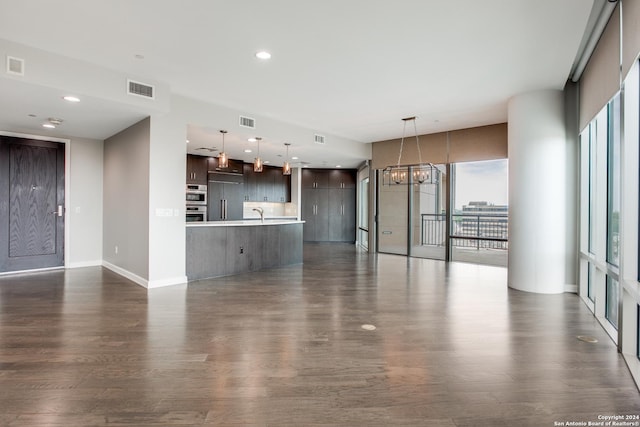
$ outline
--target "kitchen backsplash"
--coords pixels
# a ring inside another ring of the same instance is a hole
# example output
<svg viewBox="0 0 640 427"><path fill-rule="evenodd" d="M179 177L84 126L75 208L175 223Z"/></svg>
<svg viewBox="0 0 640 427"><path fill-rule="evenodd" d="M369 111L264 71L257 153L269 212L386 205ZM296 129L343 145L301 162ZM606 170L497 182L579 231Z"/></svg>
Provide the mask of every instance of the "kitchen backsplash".
<svg viewBox="0 0 640 427"><path fill-rule="evenodd" d="M260 218L260 214L252 209L257 208L262 208L264 211L264 218L283 217L298 217L298 208L296 204L292 203L262 202L243 202L243 218L246 219Z"/></svg>

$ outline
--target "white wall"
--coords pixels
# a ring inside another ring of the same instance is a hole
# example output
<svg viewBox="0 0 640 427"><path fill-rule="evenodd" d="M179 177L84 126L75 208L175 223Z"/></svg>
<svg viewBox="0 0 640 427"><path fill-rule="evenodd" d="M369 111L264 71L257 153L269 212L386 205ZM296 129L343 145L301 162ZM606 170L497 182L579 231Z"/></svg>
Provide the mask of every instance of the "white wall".
<svg viewBox="0 0 640 427"><path fill-rule="evenodd" d="M66 265L71 268L93 265L101 265L102 261L103 184L103 141L86 139L75 139L70 140L70 157L67 161L70 166L68 178L69 182L68 207L69 211L68 218L69 235Z"/></svg>
<svg viewBox="0 0 640 427"><path fill-rule="evenodd" d="M150 119L146 119L109 138L104 142L103 213L103 265L146 287L149 276L149 205Z"/></svg>
<svg viewBox="0 0 640 427"><path fill-rule="evenodd" d="M569 178L576 174L577 160L574 147L570 147L566 137L564 114L564 95L562 91L548 90L519 95L511 99L508 104L509 200L509 216L508 285L515 289L539 293L560 293L576 287L574 242L576 238L575 227L575 196L577 192L574 179Z"/></svg>
<svg viewBox="0 0 640 427"><path fill-rule="evenodd" d="M172 114L152 115L150 123L149 178L149 273L147 287L151 288L186 283L186 252L185 203L186 153L186 136L187 124L180 114Z"/></svg>

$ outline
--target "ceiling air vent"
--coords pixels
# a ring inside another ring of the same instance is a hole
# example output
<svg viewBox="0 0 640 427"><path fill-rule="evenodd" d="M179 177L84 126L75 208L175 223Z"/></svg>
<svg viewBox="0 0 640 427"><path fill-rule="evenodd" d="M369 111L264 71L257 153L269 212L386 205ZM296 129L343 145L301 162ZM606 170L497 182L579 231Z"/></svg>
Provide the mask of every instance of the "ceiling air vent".
<svg viewBox="0 0 640 427"><path fill-rule="evenodd" d="M128 86L127 89L127 93L131 95L143 97L149 99L154 99L154 86L135 81L128 79L127 82Z"/></svg>
<svg viewBox="0 0 640 427"><path fill-rule="evenodd" d="M14 57L10 56L6 56L6 69L7 73L15 75L24 76L24 68L25 64L24 59Z"/></svg>
<svg viewBox="0 0 640 427"><path fill-rule="evenodd" d="M315 134L314 137L314 142L320 144L325 144L325 138L323 135Z"/></svg>
<svg viewBox="0 0 640 427"><path fill-rule="evenodd" d="M255 119L244 116L240 116L239 119L239 125L246 128L255 129Z"/></svg>

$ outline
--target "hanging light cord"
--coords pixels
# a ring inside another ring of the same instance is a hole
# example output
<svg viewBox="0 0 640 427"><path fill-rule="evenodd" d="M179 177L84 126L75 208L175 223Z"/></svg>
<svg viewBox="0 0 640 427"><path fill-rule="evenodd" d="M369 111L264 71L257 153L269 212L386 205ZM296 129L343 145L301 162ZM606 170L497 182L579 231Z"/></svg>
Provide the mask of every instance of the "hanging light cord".
<svg viewBox="0 0 640 427"><path fill-rule="evenodd" d="M399 155L397 163L397 167L400 167L402 153L403 151L403 145L405 134L406 124L406 120L408 119L403 119L403 130L402 134L400 150L399 151Z"/></svg>
<svg viewBox="0 0 640 427"><path fill-rule="evenodd" d="M404 141L406 130L406 125L407 121L413 121L415 140L416 138L416 143L418 155L419 164L422 164L421 156L421 152L419 142L419 138L418 138L416 122L415 121L416 117L403 118L403 129L399 154L397 165L397 167L400 167Z"/></svg>
<svg viewBox="0 0 640 427"><path fill-rule="evenodd" d="M413 121L415 138L416 139L416 143L418 155L419 164L422 164L421 156L421 152L419 142L419 138L418 138L416 122L415 117L411 120Z"/></svg>

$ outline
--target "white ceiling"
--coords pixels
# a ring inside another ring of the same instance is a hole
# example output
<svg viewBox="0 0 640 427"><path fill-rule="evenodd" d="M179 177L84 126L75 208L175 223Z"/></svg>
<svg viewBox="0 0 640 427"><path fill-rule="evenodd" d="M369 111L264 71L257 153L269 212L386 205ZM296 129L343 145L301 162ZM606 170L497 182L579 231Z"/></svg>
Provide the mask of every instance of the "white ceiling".
<svg viewBox="0 0 640 427"><path fill-rule="evenodd" d="M190 0L186 1L130 0L0 0L0 38L114 70L166 83L174 93L330 135L365 143L401 137L403 117L416 116L419 134L505 122L507 118L507 101L513 95L534 90L563 88L583 37L593 0L329 0L317 1L295 0ZM67 134L103 139L139 119L140 113L96 98L83 107L58 113L65 116ZM41 130L40 123L24 113L38 105L44 115L57 114L52 109L64 108L47 101L46 87L21 88L14 80L0 79L0 122L20 130ZM270 61L258 60L253 54L264 48L273 54ZM71 123L90 123L92 116L101 123L75 129ZM209 144L219 146L218 134ZM194 125L193 132L206 133ZM282 151L280 143L273 148Z"/></svg>

